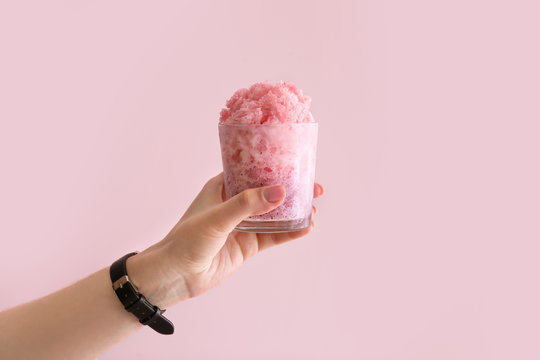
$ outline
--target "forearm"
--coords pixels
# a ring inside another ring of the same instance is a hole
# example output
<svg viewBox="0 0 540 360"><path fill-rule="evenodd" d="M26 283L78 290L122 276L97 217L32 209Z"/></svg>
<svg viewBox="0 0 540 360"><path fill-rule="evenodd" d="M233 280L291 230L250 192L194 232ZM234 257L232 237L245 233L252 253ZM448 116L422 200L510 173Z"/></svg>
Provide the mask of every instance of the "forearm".
<svg viewBox="0 0 540 360"><path fill-rule="evenodd" d="M106 350L142 327L136 318L125 310L111 287L111 282L108 268L104 268L72 285L47 296L0 313L0 359L94 359ZM127 269L132 281L139 286L141 293L147 296L150 301L159 306L170 305L188 296L186 291L182 293L182 288L178 282L169 287L170 279L159 278L159 269L147 253L141 253L129 259Z"/></svg>
<svg viewBox="0 0 540 360"><path fill-rule="evenodd" d="M122 306L111 287L107 267L70 286L47 296L16 307L0 314L0 358L17 359L93 359L105 350L131 334L141 327L136 318L124 310Z"/></svg>

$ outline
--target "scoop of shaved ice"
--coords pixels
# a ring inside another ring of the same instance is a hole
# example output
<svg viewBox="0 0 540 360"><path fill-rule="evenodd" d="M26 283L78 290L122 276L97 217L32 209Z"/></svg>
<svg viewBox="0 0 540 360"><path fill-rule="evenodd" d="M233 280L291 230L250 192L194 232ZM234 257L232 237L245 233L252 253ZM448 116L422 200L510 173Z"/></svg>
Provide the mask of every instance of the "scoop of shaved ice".
<svg viewBox="0 0 540 360"><path fill-rule="evenodd" d="M244 88L237 90L233 96L227 101L226 106L220 113L220 124L267 124L296 123L315 122L310 112L311 98L302 94L302 90L292 83L280 82L274 84L267 82L253 84L249 89Z"/></svg>

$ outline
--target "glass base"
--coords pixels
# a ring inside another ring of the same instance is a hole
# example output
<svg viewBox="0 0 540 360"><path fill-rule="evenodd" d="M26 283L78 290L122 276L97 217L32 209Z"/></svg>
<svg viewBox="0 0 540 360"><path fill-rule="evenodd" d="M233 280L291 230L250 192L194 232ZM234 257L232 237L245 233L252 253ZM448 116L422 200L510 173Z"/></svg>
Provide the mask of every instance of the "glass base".
<svg viewBox="0 0 540 360"><path fill-rule="evenodd" d="M246 232L267 233L276 233L289 232L301 230L307 228L311 226L311 213L309 216L303 219L287 220L278 221L272 220L245 220L238 224L235 228L235 230Z"/></svg>

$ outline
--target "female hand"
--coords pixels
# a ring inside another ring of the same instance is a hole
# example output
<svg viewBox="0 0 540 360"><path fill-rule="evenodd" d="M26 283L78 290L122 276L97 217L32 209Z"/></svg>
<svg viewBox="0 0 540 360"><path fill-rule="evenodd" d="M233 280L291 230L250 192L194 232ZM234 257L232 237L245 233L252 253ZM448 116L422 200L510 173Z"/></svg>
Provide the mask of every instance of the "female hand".
<svg viewBox="0 0 540 360"><path fill-rule="evenodd" d="M220 283L238 268L248 258L267 248L307 235L314 227L313 220L310 227L302 230L285 233L254 233L235 231L235 226L247 217L268 212L279 206L284 201L285 191L282 185L248 189L226 201L223 184L223 172L208 181L179 221L163 240L142 252L128 259L128 273L141 292L154 304L158 305L162 309L187 298L197 296ZM314 183L314 198L323 194L324 190L320 184ZM317 210L313 205L313 216Z"/></svg>
<svg viewBox="0 0 540 360"><path fill-rule="evenodd" d="M285 194L282 186L249 189L225 201L223 186L223 173L208 181L180 220L164 239L140 253L128 258L126 264L130 280L149 301L163 310L180 301L200 294L218 284L233 272L249 257L264 249L308 234L313 227L290 233L250 233L234 231L235 226L247 217L271 211L282 203ZM138 319L127 312L111 288L109 268L105 267L91 275L69 286L47 296L13 308L0 313L0 358L51 359L89 359L94 358L142 326ZM315 183L314 198L323 193L323 187Z"/></svg>

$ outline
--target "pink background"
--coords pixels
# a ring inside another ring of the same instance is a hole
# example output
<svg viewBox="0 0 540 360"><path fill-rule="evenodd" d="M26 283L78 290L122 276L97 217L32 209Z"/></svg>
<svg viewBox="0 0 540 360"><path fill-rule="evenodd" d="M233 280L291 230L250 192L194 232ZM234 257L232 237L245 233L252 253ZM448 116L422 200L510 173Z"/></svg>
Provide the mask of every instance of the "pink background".
<svg viewBox="0 0 540 360"><path fill-rule="evenodd" d="M100 359L540 359L540 293L539 286L540 194L539 145L540 97L539 7L537 1L398 1L150 1L65 1L3 1L0 6L0 239L1 309L49 293L109 264L122 254L150 246L169 231L207 179L221 171L217 124L220 109L235 89L263 80L296 82L313 100L313 114L320 124L316 179L326 187L326 195L318 201L315 232L300 240L268 251L251 260L219 288L167 310L177 329L172 337L159 336L146 328L107 352Z"/></svg>

